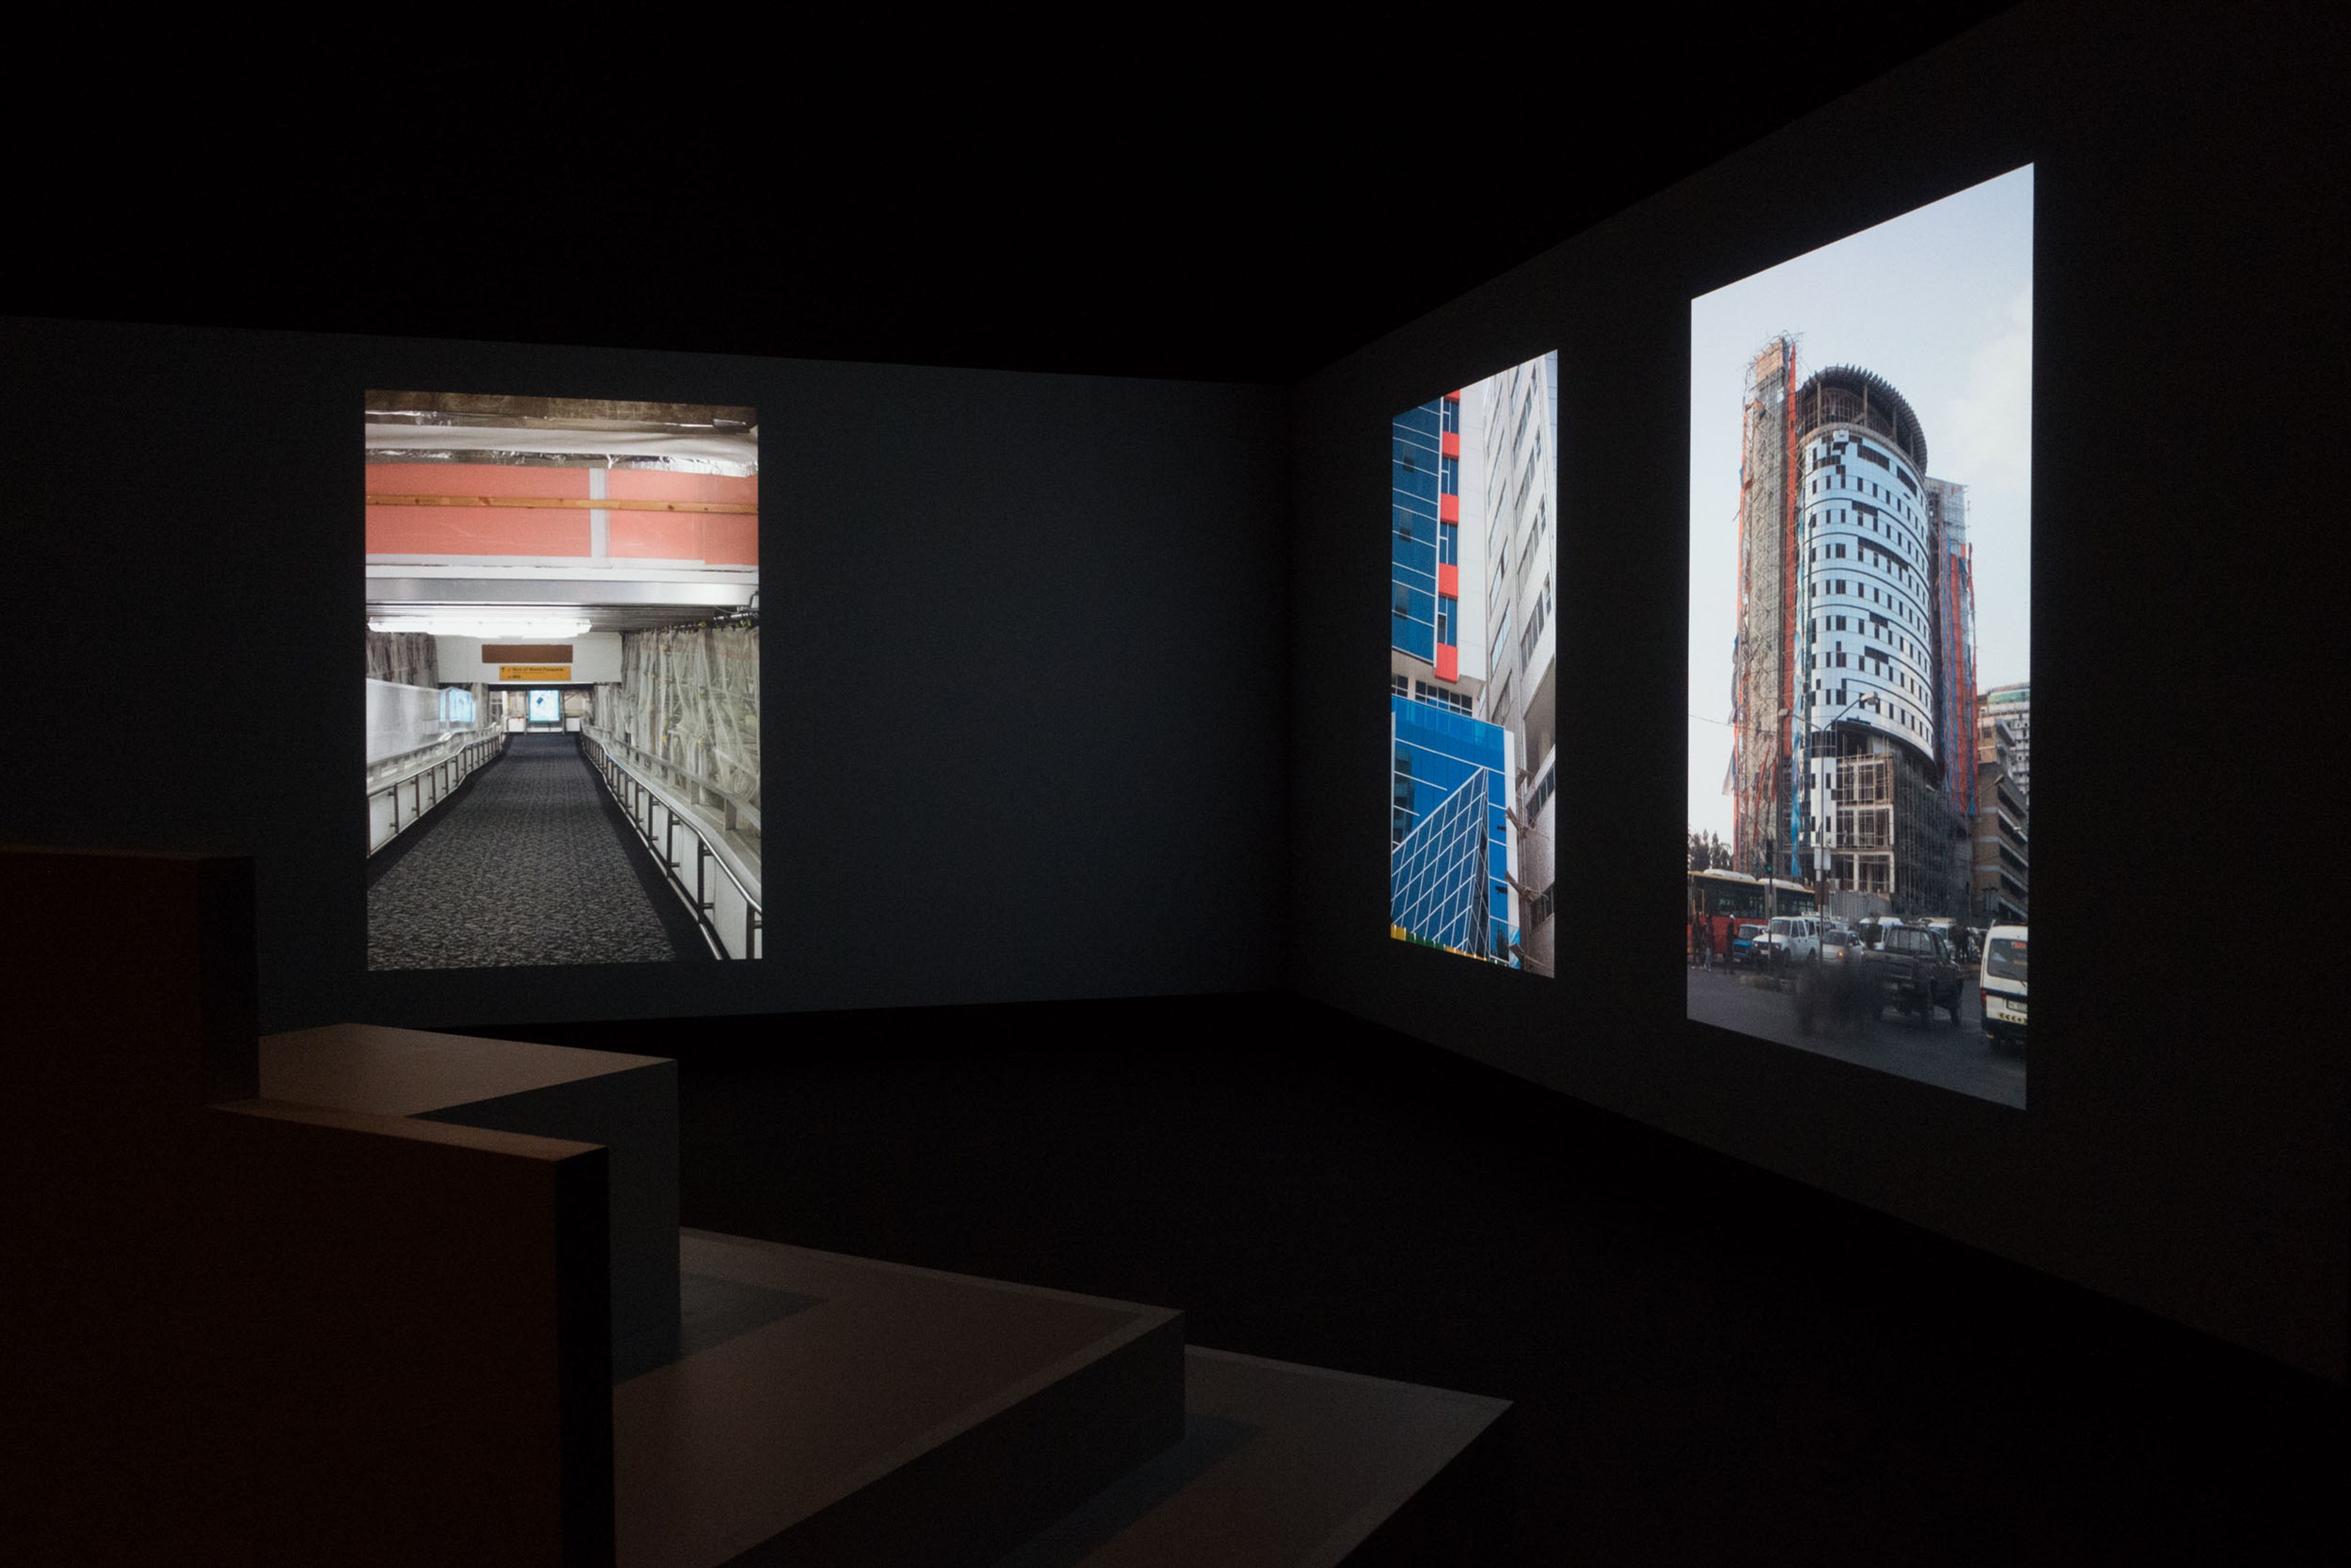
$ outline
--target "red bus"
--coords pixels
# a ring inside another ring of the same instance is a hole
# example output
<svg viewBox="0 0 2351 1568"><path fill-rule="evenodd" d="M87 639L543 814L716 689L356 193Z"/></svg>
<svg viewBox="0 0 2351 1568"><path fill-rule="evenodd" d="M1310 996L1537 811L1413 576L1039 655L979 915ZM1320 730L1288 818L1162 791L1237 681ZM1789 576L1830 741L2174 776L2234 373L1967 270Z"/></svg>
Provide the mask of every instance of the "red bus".
<svg viewBox="0 0 2351 1568"><path fill-rule="evenodd" d="M1714 963L1727 963L1734 930L1743 921L1763 922L1774 915L1804 915L1815 913L1816 901L1811 885L1785 879L1760 878L1723 869L1687 873L1686 924L1695 936L1702 930Z"/></svg>

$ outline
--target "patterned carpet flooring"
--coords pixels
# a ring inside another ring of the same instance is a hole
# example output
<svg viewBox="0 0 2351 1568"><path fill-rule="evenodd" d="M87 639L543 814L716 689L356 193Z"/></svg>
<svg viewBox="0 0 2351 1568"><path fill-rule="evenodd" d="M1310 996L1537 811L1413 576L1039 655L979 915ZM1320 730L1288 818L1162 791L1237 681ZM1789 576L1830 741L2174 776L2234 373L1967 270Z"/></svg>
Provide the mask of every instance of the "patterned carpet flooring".
<svg viewBox="0 0 2351 1568"><path fill-rule="evenodd" d="M424 835L385 869L368 892L369 967L385 969L647 962L682 956L631 855L640 853L609 813L602 786L569 735L515 735L503 758L475 777L466 791L411 831Z"/></svg>

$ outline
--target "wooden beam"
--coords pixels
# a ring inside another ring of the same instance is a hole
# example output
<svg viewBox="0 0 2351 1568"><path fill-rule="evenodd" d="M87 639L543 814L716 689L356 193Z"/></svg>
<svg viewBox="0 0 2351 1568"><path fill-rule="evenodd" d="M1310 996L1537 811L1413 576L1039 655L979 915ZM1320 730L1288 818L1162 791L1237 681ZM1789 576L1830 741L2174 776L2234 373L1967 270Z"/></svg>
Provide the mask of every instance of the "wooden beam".
<svg viewBox="0 0 2351 1568"><path fill-rule="evenodd" d="M588 509L740 515L757 515L758 503L697 502L627 499L505 496L491 497L457 495L368 495L365 499L369 507L439 507L535 509Z"/></svg>

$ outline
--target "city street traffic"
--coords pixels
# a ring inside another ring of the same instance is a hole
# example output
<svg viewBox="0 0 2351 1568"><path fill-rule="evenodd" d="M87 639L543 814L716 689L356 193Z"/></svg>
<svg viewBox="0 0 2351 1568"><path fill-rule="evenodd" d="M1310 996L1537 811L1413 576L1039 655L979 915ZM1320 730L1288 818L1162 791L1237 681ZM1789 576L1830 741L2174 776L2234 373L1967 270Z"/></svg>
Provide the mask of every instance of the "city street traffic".
<svg viewBox="0 0 2351 1568"><path fill-rule="evenodd" d="M1718 967L1687 970L1687 1016L1692 1019L1877 1069L2021 1109L2025 1105L2026 1062L2023 1053L1996 1050L1983 1034L1977 982L1971 975L1963 986L1958 1021L1938 1008L1923 1028L1896 1011L1839 1031L1817 1026L1809 1033L1798 1029L1793 996L1759 984L1752 971Z"/></svg>

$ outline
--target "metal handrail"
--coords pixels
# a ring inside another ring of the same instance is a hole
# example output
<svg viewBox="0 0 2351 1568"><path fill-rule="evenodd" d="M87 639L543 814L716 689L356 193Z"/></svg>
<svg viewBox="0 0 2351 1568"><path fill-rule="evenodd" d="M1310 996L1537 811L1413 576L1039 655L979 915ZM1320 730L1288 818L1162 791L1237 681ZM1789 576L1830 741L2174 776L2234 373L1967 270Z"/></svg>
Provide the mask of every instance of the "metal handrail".
<svg viewBox="0 0 2351 1568"><path fill-rule="evenodd" d="M392 827L381 841L371 841L368 852L370 857L383 849L426 815L450 799L458 786L505 749L506 735L487 731L423 765L399 772L397 776L366 785L364 799L368 801L389 796L392 805ZM445 775L435 778L434 799L429 806L423 800L422 779L434 775ZM404 821L401 816L402 790L413 791L413 810ZM454 764L455 776L445 776Z"/></svg>
<svg viewBox="0 0 2351 1568"><path fill-rule="evenodd" d="M759 821L760 810L757 800L737 791L729 790L714 780L682 765L647 752L627 741L620 740L600 726L583 724L581 734L590 737L606 750L616 750L635 760L642 768L664 770L680 779L717 797L738 810L747 813L755 824Z"/></svg>
<svg viewBox="0 0 2351 1568"><path fill-rule="evenodd" d="M703 824L678 806L666 790L632 771L601 737L582 732L583 751L593 750L589 761L648 849L658 854L667 880L685 903L708 942L719 957L750 958L758 949L765 922L761 903L716 849ZM745 904L741 953L731 953L714 916L717 900L708 895L707 868L714 863L727 877ZM694 886L689 887L679 873L681 862L674 852L674 831L682 825L695 843ZM659 802L667 815L663 836L657 842L639 808L646 797ZM635 799L623 794L622 782L637 793Z"/></svg>
<svg viewBox="0 0 2351 1568"><path fill-rule="evenodd" d="M462 736L472 736L481 732L467 730L445 732L421 745L368 758L367 767L371 773L379 769L399 770L412 759L429 756L431 759L402 771L402 778L412 777L433 767L452 753L452 741Z"/></svg>

